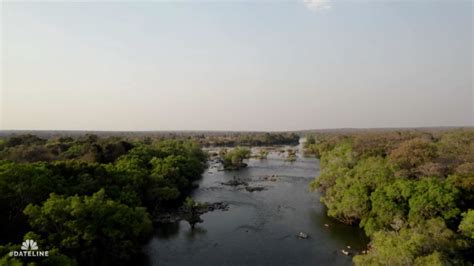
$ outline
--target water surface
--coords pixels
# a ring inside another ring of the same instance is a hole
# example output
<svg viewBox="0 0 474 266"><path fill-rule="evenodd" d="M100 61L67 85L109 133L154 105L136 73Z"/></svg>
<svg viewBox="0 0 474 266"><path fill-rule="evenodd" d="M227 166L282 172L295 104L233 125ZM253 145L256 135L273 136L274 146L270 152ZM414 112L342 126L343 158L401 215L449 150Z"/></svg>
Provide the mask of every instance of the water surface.
<svg viewBox="0 0 474 266"><path fill-rule="evenodd" d="M298 159L294 162L285 161L286 154L279 152L289 147L283 147L270 152L267 160L250 159L248 167L242 170L226 172L218 171L215 164L210 165L192 196L199 202L212 202L223 201L230 204L228 211L216 211L207 213L202 216L203 222L192 232L186 222L160 225L154 237L148 245L146 251L151 265L351 265L351 257L343 255L340 251L349 245L354 252L363 250L367 243L367 239L359 228L344 225L326 216L324 207L319 201L319 194L308 191L308 185L319 173L319 161L314 158L304 158L298 151ZM242 187L233 187L220 184L235 178L246 180L252 186L264 186L265 190L258 192L248 192ZM309 234L309 239L300 239L295 236L300 232ZM265 180L264 177L275 175L275 181ZM301 146L290 147L300 150Z"/></svg>

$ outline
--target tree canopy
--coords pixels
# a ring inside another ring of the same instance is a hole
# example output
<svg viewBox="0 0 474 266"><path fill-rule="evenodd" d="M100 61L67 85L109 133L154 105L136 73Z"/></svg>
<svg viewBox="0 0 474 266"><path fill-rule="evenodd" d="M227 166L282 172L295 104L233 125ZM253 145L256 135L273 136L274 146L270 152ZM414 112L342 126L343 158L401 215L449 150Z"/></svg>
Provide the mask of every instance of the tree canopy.
<svg viewBox="0 0 474 266"><path fill-rule="evenodd" d="M472 238L474 219L473 209L474 203L474 130L457 130L430 132L410 131L361 132L342 134L319 134L311 136L305 146L307 152L315 154L320 157L321 173L311 184L311 189L317 189L323 193L321 200L327 207L328 215L348 224L358 224L372 240L367 254L354 256L355 265L442 265L473 261L474 242Z"/></svg>
<svg viewBox="0 0 474 266"><path fill-rule="evenodd" d="M34 235L35 241L44 241L41 246L59 254L55 258L65 265L84 264L107 264L126 261L141 251L141 246L151 234L153 217L170 206L179 206L192 187L192 183L200 177L206 166L207 155L203 152L199 144L192 140L129 140L115 137L101 138L94 135L87 135L74 138L67 137L43 139L30 135L12 137L1 142L0 159L0 215L5 218L1 222L0 232L2 236L9 236L0 240L0 251L9 250L24 237ZM7 253L2 253L0 263L4 262L10 264L26 262L27 258L10 258ZM49 257L39 262L45 265L55 264Z"/></svg>

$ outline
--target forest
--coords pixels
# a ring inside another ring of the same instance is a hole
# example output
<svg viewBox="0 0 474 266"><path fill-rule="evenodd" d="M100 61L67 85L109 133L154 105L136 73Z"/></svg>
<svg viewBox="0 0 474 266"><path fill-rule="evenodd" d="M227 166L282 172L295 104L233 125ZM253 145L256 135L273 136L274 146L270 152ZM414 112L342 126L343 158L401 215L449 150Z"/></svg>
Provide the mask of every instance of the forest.
<svg viewBox="0 0 474 266"><path fill-rule="evenodd" d="M84 265L125 264L140 253L142 246L152 234L155 217L164 209L180 205L192 186L192 181L199 179L206 166L207 155L201 149L198 143L192 140L128 140L116 137L100 138L94 135L87 135L75 138L67 137L43 139L33 135L16 135L0 140L0 208L1 222L0 265L21 265L26 262L33 262L40 265ZM11 250L20 250L20 245L24 239L34 239L43 250L49 250L49 256L40 258L15 258L8 255Z"/></svg>
<svg viewBox="0 0 474 266"><path fill-rule="evenodd" d="M166 140L172 139L177 140L193 140L197 142L203 147L217 147L256 146L289 145L298 145L301 133L297 132L251 132L223 131L86 131L30 131L13 130L9 131L0 131L0 140L8 138L10 136L31 136L44 139L57 139L80 138L87 134L98 138L116 138L120 139L149 141ZM0 141L0 148L3 146Z"/></svg>
<svg viewBox="0 0 474 266"><path fill-rule="evenodd" d="M200 148L206 146L254 146L298 143L300 137L294 133L222 133L204 134L192 133L120 134L110 133L90 134L51 132L39 132L42 134L11 134L0 139L0 215L5 218L0 223L0 254L5 254L0 260L0 264L21 264L25 262L34 262L43 265L84 265L123 264L140 256L143 246L151 237L160 216L171 210L185 209L190 211L181 215L194 228L195 223L202 222L198 216L206 206L187 197L193 188L193 182L199 179L207 166L208 154ZM42 258L15 258L8 255L11 250L20 250L20 245L24 239L34 239L42 249L49 250L50 256ZM225 169L237 169L246 165L243 160L250 157L250 149L238 147L220 155Z"/></svg>
<svg viewBox="0 0 474 266"><path fill-rule="evenodd" d="M263 145L295 145L300 139L297 133L244 133L240 134L201 134L157 136L122 136L85 134L73 136L61 135L44 137L31 134L16 134L0 139L0 214L3 218L0 222L0 265L20 265L31 262L41 265L121 265L141 257L144 246L156 232L159 217L167 214L169 210L189 210L181 215L193 228L203 221L199 216L207 206L188 197L208 165L208 159L220 161L224 170L233 176L240 168L246 168L249 158L260 160L267 158L268 152L265 148L253 155L249 147ZM360 227L371 240L365 251L354 253L353 262L357 265L471 265L474 259L474 129L453 129L449 130L410 130L307 132L304 147L305 155L319 157L321 172L310 184L310 189L321 194L320 200L327 208L327 215L343 223ZM20 250L21 242L33 238L43 250L49 250L49 257L33 258L17 258L7 255L11 250ZM288 148L286 158L280 158L290 165L298 159L294 148ZM221 147L219 151L208 155L202 148L209 146ZM276 149L278 155L281 148Z"/></svg>
<svg viewBox="0 0 474 266"><path fill-rule="evenodd" d="M194 136L203 146L218 146L222 147L224 146L228 147L241 146L261 146L284 145L297 145L299 142L300 136L294 132L288 133L282 133L254 132L256 133L248 132L237 132L239 133L234 133L210 135L208 134L204 135L200 135Z"/></svg>
<svg viewBox="0 0 474 266"><path fill-rule="evenodd" d="M474 130L460 129L431 132L427 131L397 130L385 132L324 133L308 135L305 147L306 153L315 155L320 158L321 174L311 184L311 189L320 191L323 195L320 200L327 208L327 214L343 223L360 226L371 239L368 249L352 259L356 265L472 265L474 256Z"/></svg>

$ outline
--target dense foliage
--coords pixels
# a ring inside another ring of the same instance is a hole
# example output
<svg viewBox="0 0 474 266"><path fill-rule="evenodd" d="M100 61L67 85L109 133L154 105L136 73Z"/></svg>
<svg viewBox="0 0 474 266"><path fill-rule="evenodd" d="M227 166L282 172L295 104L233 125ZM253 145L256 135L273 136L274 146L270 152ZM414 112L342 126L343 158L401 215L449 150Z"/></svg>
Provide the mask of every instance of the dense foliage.
<svg viewBox="0 0 474 266"><path fill-rule="evenodd" d="M45 140L32 135L22 135L0 140L0 214L2 218L0 230L2 236L0 246L1 265L25 262L30 260L9 257L7 252L20 249L14 244L20 244L23 239L35 239L43 250L50 250L54 256L34 260L42 264L115 264L126 263L128 259L139 253L142 245L151 232L153 217L163 209L181 203L192 186L192 181L200 177L205 167L207 157L195 141L188 140L130 141L116 137L102 139L92 135L75 138L62 137Z"/></svg>
<svg viewBox="0 0 474 266"><path fill-rule="evenodd" d="M205 208L205 204L200 203L196 202L193 198L189 197L187 197L183 205L183 206L185 210L184 214L184 218L190 225L192 230L194 230L196 224L198 223L202 223L203 221L200 217L200 209Z"/></svg>
<svg viewBox="0 0 474 266"><path fill-rule="evenodd" d="M307 138L306 152L319 156L322 170L321 175L312 182L311 187L323 193L321 200L328 208L328 215L348 224L358 224L372 240L367 254L354 256L355 265L421 265L472 264L474 245L474 130L452 130L435 132L407 131L369 132L346 134L321 134Z"/></svg>
<svg viewBox="0 0 474 266"><path fill-rule="evenodd" d="M236 147L230 150L224 149L220 150L220 154L221 160L225 170L237 170L239 169L247 166L247 164L243 162L246 159L250 158L251 152L249 149L240 147Z"/></svg>
<svg viewBox="0 0 474 266"><path fill-rule="evenodd" d="M204 146L224 146L228 147L243 146L260 146L283 145L297 145L299 142L299 135L295 133L244 133L240 132L238 133L234 133L211 135L203 135L194 137Z"/></svg>

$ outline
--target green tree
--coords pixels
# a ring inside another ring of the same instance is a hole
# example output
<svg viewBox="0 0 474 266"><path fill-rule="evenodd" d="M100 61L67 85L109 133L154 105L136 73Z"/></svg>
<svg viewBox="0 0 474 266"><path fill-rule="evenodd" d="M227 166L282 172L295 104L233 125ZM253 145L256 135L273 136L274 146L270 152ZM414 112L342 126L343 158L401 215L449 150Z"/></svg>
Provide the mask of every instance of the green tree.
<svg viewBox="0 0 474 266"><path fill-rule="evenodd" d="M368 187L359 181L351 177L338 178L335 185L329 188L326 192L325 196L322 197L322 200L326 205L328 209L328 215L333 217L347 224L352 224L358 221L368 213L370 209L370 202L368 190Z"/></svg>
<svg viewBox="0 0 474 266"><path fill-rule="evenodd" d="M459 202L460 207L467 208L470 206L474 206L474 163L468 163L460 165L456 169L455 174L449 175L447 179L452 184L460 191L460 195L459 199L462 200Z"/></svg>
<svg viewBox="0 0 474 266"><path fill-rule="evenodd" d="M471 209L466 212L462 214L463 219L462 220L459 226L459 231L465 236L469 238L474 239L474 210Z"/></svg>
<svg viewBox="0 0 474 266"><path fill-rule="evenodd" d="M387 185L392 179L393 174L388 165L386 159L379 157L369 157L360 160L352 169L347 171L344 176L337 178L335 184L328 189L322 199L328 208L328 215L346 223L351 224L366 218L371 208L370 195L377 187Z"/></svg>
<svg viewBox="0 0 474 266"><path fill-rule="evenodd" d="M363 184L367 186L369 194L377 188L385 185L389 183L393 182L394 177L393 176L394 174L386 158L384 158L377 156L379 157L369 157L360 159L354 167L352 172L350 173L355 179L360 180Z"/></svg>
<svg viewBox="0 0 474 266"><path fill-rule="evenodd" d="M350 142L342 142L333 149L329 151L323 153L320 162L322 172L311 184L311 189L318 189L322 192L324 192L335 184L338 177L342 177L346 175L352 168L355 165L356 161Z"/></svg>
<svg viewBox="0 0 474 266"><path fill-rule="evenodd" d="M202 223L203 221L200 217L200 210L202 209L203 205L194 201L191 197L187 197L183 205L185 210L184 218L190 225L192 230L194 230L197 223Z"/></svg>
<svg viewBox="0 0 474 266"><path fill-rule="evenodd" d="M0 161L0 211L3 217L10 219L20 214L25 207L30 203L40 203L48 197L49 193L58 191L63 183L62 179L58 176L54 175L45 163L21 164L4 161Z"/></svg>
<svg viewBox="0 0 474 266"><path fill-rule="evenodd" d="M36 144L30 145L17 145L9 148L0 153L0 159L12 161L25 163L30 162L38 162L42 161L47 162L54 160L56 156L45 146Z"/></svg>
<svg viewBox="0 0 474 266"><path fill-rule="evenodd" d="M409 212L408 217L410 221L416 223L421 220L429 219L438 216L443 217L446 221L455 217L461 212L456 205L459 192L450 182L440 181L437 179L424 179L415 183L414 190L409 200Z"/></svg>
<svg viewBox="0 0 474 266"><path fill-rule="evenodd" d="M7 141L5 139L1 139L0 137L0 152L4 150L2 149L5 149L7 145Z"/></svg>
<svg viewBox="0 0 474 266"><path fill-rule="evenodd" d="M225 169L232 170L239 169L247 166L243 161L244 159L248 159L249 158L251 153L249 149L240 147L237 147L227 152L226 152L223 158L223 164Z"/></svg>
<svg viewBox="0 0 474 266"><path fill-rule="evenodd" d="M409 211L408 200L413 193L414 187L414 182L409 180L399 179L388 185L378 187L370 196L371 204L371 209L369 214L361 220L361 225L364 229L367 235L373 235L376 231L386 229L398 230L404 226L407 222L407 216Z"/></svg>
<svg viewBox="0 0 474 266"><path fill-rule="evenodd" d="M37 144L41 145L46 143L46 140L38 137L38 136L30 134L26 134L22 135L18 135L16 137L15 135L7 139L6 144L7 147L12 147L20 145L25 145L27 146Z"/></svg>
<svg viewBox="0 0 474 266"><path fill-rule="evenodd" d="M439 218L435 218L419 224L414 228L402 228L399 232L389 231L379 231L374 234L371 243L371 248L366 255L356 255L353 260L356 265L424 265L429 261L444 265L448 263L446 255L451 255L452 251L457 244L454 232L447 228L443 220Z"/></svg>
<svg viewBox="0 0 474 266"><path fill-rule="evenodd" d="M420 256L416 258L415 257L414 265L419 266L443 266L447 265L446 260L445 256L440 252L436 251L426 256Z"/></svg>
<svg viewBox="0 0 474 266"><path fill-rule="evenodd" d="M106 198L105 191L102 189L91 196L76 196L66 197L53 194L40 206L29 204L23 212L28 216L32 228L41 234L50 245L58 248L82 262L89 263L108 260L109 258L116 259L127 258L140 250L140 243L151 230L151 222L148 214L144 208L131 208L122 204Z"/></svg>
<svg viewBox="0 0 474 266"><path fill-rule="evenodd" d="M321 199L327 207L328 215L347 223L358 223L372 239L372 248L366 256L356 256L354 260L359 265L435 265L458 264L465 260L469 261L473 259L472 221L470 213L471 207L474 202L474 131L470 130L438 131L428 132L408 131L338 133L334 134L330 133L318 134L315 147L321 156L321 175L310 184L312 189L318 188L323 193ZM456 233L447 229L445 222L451 228L459 228ZM460 212L464 213L461 221Z"/></svg>

